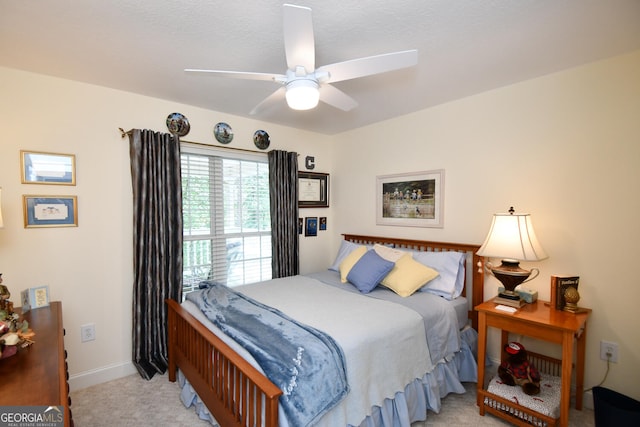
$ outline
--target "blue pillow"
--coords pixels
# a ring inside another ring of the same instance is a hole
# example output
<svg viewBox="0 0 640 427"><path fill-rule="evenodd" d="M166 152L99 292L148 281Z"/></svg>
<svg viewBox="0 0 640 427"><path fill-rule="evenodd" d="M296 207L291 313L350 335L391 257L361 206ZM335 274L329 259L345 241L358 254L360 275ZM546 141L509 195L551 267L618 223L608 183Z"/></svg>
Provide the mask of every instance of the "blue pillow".
<svg viewBox="0 0 640 427"><path fill-rule="evenodd" d="M394 262L388 261L381 257L373 250L368 250L355 264L347 276L347 280L355 286L361 293L369 293L379 284L395 266Z"/></svg>

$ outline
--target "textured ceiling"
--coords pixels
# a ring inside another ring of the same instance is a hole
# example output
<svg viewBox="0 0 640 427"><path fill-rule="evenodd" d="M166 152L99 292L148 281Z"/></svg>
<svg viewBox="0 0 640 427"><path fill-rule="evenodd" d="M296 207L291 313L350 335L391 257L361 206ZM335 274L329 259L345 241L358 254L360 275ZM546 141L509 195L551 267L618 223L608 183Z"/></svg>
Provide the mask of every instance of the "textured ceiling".
<svg viewBox="0 0 640 427"><path fill-rule="evenodd" d="M282 32L282 1L265 0L243 1L215 0L83 0L0 0L0 65L99 85L325 134L333 134L578 65L640 49L640 0L363 0L351 3L347 0L291 1L313 9L317 66L401 50L418 49L419 57L417 67L334 84L359 102L359 107L346 113L323 104L311 111L290 111L284 103L257 116L248 116L253 107L279 87L276 83L232 79L184 73L183 68L207 68L225 70L282 73L286 70Z"/></svg>

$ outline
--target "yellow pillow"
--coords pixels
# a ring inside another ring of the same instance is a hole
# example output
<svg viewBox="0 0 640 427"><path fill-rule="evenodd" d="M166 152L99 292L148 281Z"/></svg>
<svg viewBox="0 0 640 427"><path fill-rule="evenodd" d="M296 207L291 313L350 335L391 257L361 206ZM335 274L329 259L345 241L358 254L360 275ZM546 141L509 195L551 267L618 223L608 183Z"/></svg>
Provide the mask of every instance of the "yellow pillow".
<svg viewBox="0 0 640 427"><path fill-rule="evenodd" d="M367 251L366 246L360 246L354 250L347 256L344 259L340 264L339 269L341 277L341 282L346 283L348 274L352 268L356 263Z"/></svg>
<svg viewBox="0 0 640 427"><path fill-rule="evenodd" d="M437 277L440 273L416 261L412 258L411 254L407 253L400 258L396 263L395 267L391 271L381 282L382 285L392 290L402 297L408 297L427 283Z"/></svg>

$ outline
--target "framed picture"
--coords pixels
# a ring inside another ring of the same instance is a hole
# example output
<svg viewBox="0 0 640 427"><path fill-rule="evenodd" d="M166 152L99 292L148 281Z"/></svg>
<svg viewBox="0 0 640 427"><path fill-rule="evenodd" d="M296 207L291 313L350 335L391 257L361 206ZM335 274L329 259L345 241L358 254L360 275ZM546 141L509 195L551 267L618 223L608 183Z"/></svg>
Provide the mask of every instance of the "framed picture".
<svg viewBox="0 0 640 427"><path fill-rule="evenodd" d="M49 287L45 285L45 286L36 287L23 290L21 294L22 312L24 313L30 310L39 308L49 306Z"/></svg>
<svg viewBox="0 0 640 427"><path fill-rule="evenodd" d="M43 184L72 185L76 185L75 160L75 155L40 152L34 152L21 150L21 182L27 184Z"/></svg>
<svg viewBox="0 0 640 427"><path fill-rule="evenodd" d="M302 172L298 172L298 184L299 188L298 197L298 208L323 207L329 207L329 174L324 173Z"/></svg>
<svg viewBox="0 0 640 427"><path fill-rule="evenodd" d="M304 224L303 218L298 218L298 234L302 234L303 232L303 222Z"/></svg>
<svg viewBox="0 0 640 427"><path fill-rule="evenodd" d="M305 236L317 236L318 226L318 218L316 217L306 217L305 220L306 220L305 231Z"/></svg>
<svg viewBox="0 0 640 427"><path fill-rule="evenodd" d="M77 200L77 196L49 196L23 195L24 224L25 228L54 227L77 227L78 223Z"/></svg>
<svg viewBox="0 0 640 427"><path fill-rule="evenodd" d="M327 217L320 217L319 229L322 231L326 231L327 229Z"/></svg>
<svg viewBox="0 0 640 427"><path fill-rule="evenodd" d="M444 190L444 170L429 171L381 176L376 177L377 192L376 215L376 224L381 225L429 227L443 228Z"/></svg>

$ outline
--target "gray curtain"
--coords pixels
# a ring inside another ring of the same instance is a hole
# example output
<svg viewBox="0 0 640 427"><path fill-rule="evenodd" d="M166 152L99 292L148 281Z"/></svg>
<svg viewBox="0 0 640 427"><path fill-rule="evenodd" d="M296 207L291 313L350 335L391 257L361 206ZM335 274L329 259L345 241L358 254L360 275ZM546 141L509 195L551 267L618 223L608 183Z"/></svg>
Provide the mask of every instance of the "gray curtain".
<svg viewBox="0 0 640 427"><path fill-rule="evenodd" d="M134 225L133 242L134 248L133 319L133 362L143 378L150 379L157 373L164 373L168 367L167 332L167 310L165 302L167 298L181 301L182 287L182 202L180 148L179 139L171 135L145 130L134 129L129 133L131 170L133 191Z"/></svg>
<svg viewBox="0 0 640 427"><path fill-rule="evenodd" d="M272 242L272 277L277 278L290 276L299 274L298 208L298 181L297 176L298 168L297 153L278 150L273 150L268 153L269 171L270 207Z"/></svg>

